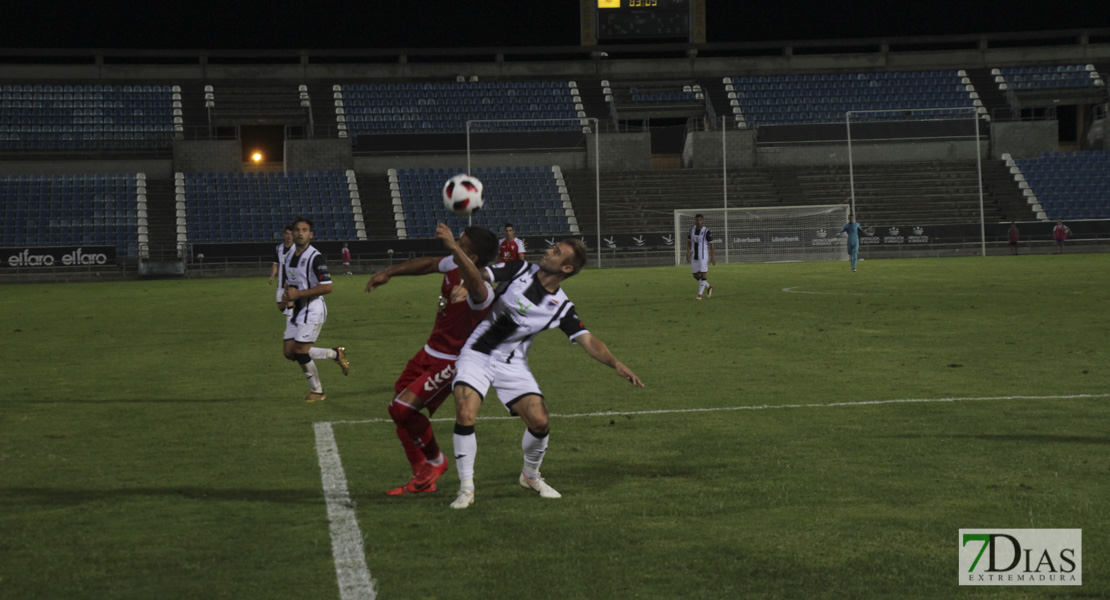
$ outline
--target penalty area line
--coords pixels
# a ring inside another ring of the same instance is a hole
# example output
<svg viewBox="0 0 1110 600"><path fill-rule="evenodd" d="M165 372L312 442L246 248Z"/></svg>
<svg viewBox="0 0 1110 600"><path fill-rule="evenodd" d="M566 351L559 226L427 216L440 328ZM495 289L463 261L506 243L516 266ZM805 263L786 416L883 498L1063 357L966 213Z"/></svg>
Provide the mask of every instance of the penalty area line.
<svg viewBox="0 0 1110 600"><path fill-rule="evenodd" d="M577 418L619 416L678 414L756 410L824 408L868 406L896 404L974 402L983 401L1038 400L1093 399L1110 397L1110 393L1104 394L1039 395L1022 395L975 397L914 398L843 402L772 405L744 405L740 406L632 411L605 411L589 413L576 413L570 414L550 413L550 417L563 418ZM334 421L329 424L336 425L386 423L393 423L392 419L386 418ZM518 420L513 416L499 416L495 417L478 417L479 421L510 420ZM453 422L454 418L436 418L430 420L437 422Z"/></svg>
<svg viewBox="0 0 1110 600"><path fill-rule="evenodd" d="M314 423L316 444L324 494L326 501L333 554L341 600L374 600L376 596L375 583L366 564L363 540L354 510L354 504L351 500L332 425L327 422Z"/></svg>

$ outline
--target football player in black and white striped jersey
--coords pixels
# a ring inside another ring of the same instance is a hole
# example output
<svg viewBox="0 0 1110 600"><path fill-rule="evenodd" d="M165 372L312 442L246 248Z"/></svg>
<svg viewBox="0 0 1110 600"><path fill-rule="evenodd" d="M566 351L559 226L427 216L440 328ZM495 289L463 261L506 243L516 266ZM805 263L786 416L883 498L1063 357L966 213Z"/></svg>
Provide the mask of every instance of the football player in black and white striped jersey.
<svg viewBox="0 0 1110 600"><path fill-rule="evenodd" d="M314 359L332 359L341 367L344 375L349 374L349 363L346 356L346 348L342 346L329 349L313 347L327 318L327 309L323 296L332 292L332 284L324 256L310 244L314 231L313 222L299 216L292 224L293 229L294 249L287 255L284 270L287 284L281 300L294 304L285 331L283 350L285 358L296 361L300 365L311 389L303 401L312 402L324 400L325 396Z"/></svg>
<svg viewBox="0 0 1110 600"><path fill-rule="evenodd" d="M283 242L275 246L275 256L268 283L272 285L276 277L278 281L275 298L278 308L287 318L291 316L292 308L291 304L282 300L286 282L285 265L288 259L288 253L295 250L295 245L293 239L293 225L285 225L283 232Z"/></svg>
<svg viewBox="0 0 1110 600"><path fill-rule="evenodd" d="M703 214L696 214L695 223L691 228L688 237L687 260L691 265L692 276L699 282L699 289L696 298L701 301L704 294L711 298L714 287L708 283L707 274L709 264L715 265L715 251L712 245L713 238L711 232L703 223L704 218Z"/></svg>
<svg viewBox="0 0 1110 600"><path fill-rule="evenodd" d="M586 248L580 240L569 238L548 249L536 265L521 260L509 262L485 269L494 283L498 283L497 298L486 317L474 330L459 355L453 391L456 405L456 425L453 439L456 464L460 479L460 492L450 507L461 510L474 502L474 462L477 446L474 432L477 413L483 399L491 386L510 414L520 416L527 426L522 442L524 465L518 481L523 488L537 491L542 498L560 498L560 494L544 481L539 471L549 440L549 420L543 394L528 365L528 353L535 335L547 329L558 328L596 360L616 370L617 374L639 388L644 386L640 378L614 356L600 339L590 333L578 317L573 304L560 287L563 281L577 273L586 264Z"/></svg>

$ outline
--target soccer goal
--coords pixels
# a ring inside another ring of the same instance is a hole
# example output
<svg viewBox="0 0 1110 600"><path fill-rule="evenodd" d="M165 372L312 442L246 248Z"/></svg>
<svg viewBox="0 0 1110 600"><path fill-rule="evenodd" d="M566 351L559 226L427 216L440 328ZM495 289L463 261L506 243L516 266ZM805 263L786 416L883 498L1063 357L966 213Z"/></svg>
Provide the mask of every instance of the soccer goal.
<svg viewBox="0 0 1110 600"><path fill-rule="evenodd" d="M984 188L982 181L982 159L985 148L983 140L985 108L973 105L926 108L848 111L845 116L850 190L849 205L863 223L874 225L907 226L963 222L973 219L979 223L982 251L985 256L985 231ZM953 104L970 100L948 100Z"/></svg>
<svg viewBox="0 0 1110 600"><path fill-rule="evenodd" d="M703 225L708 227L713 238L716 259L719 263L740 262L765 262L843 260L847 257L837 233L848 220L849 205L815 205L784 207L680 209L674 211L675 265L684 264L690 231L698 214L704 215Z"/></svg>

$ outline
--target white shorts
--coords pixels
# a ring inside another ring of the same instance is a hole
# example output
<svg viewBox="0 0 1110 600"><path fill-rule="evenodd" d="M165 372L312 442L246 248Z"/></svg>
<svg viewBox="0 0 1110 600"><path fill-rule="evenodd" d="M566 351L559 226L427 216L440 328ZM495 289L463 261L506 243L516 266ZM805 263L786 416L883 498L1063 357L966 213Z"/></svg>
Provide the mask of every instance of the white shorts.
<svg viewBox="0 0 1110 600"><path fill-rule="evenodd" d="M502 404L514 416L513 406L523 397L529 395L543 395L526 361L515 357L509 362L494 359L482 353L464 350L456 363L457 372L454 379L454 385L464 384L472 388L484 399L491 385Z"/></svg>
<svg viewBox="0 0 1110 600"><path fill-rule="evenodd" d="M693 259L691 262L691 272L695 274L698 273L708 272L709 261L708 258L703 258L701 259Z"/></svg>
<svg viewBox="0 0 1110 600"><path fill-rule="evenodd" d="M312 322L304 323L299 322L295 324L287 321L284 337L284 340L294 340L299 343L315 343L321 333L324 322L316 323Z"/></svg>

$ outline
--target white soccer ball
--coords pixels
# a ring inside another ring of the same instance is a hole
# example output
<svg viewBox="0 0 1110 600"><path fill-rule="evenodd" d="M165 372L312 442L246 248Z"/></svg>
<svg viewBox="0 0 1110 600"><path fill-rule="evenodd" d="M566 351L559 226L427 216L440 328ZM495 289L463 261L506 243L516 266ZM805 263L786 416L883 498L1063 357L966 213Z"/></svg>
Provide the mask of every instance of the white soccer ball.
<svg viewBox="0 0 1110 600"><path fill-rule="evenodd" d="M443 190L443 201L446 208L456 214L462 216L469 216L482 208L484 202L482 197L483 185L480 180L470 174L459 174L450 178L445 184Z"/></svg>

